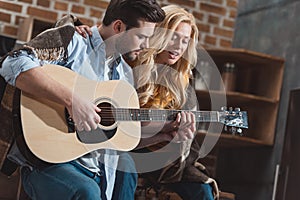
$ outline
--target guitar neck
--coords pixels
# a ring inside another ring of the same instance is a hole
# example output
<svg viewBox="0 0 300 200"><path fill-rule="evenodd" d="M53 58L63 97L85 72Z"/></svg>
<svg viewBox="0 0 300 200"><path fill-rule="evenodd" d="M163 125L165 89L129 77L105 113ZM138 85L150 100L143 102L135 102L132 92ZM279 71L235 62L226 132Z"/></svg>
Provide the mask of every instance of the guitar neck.
<svg viewBox="0 0 300 200"><path fill-rule="evenodd" d="M176 118L177 114L184 111L185 110L174 110L146 109L135 109L116 108L113 112L114 118L119 121L142 121L146 122L153 121L174 121ZM196 123L197 122L219 122L219 112L217 111L189 111L187 112L192 112L195 116Z"/></svg>

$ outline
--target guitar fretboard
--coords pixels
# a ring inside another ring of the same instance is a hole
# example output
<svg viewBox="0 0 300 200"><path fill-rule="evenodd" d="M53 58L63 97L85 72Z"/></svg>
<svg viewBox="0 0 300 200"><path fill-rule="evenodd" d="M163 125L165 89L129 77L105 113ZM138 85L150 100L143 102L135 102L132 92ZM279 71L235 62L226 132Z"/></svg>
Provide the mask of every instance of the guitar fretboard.
<svg viewBox="0 0 300 200"><path fill-rule="evenodd" d="M176 119L177 114L185 110L173 110L145 109L136 109L114 108L113 111L114 118L119 121L172 121ZM195 114L196 123L197 122L218 122L219 118L218 111L189 111Z"/></svg>

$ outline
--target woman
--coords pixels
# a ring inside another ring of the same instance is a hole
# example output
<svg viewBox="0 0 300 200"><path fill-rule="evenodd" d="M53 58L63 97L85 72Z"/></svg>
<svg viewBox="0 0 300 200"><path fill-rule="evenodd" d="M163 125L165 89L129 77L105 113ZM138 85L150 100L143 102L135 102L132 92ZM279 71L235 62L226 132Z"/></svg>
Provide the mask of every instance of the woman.
<svg viewBox="0 0 300 200"><path fill-rule="evenodd" d="M197 61L197 54L196 47L198 39L198 32L193 15L176 5L162 7L166 14L166 19L162 22L157 24L154 34L150 39L149 43L150 49L141 54L134 65L136 66L134 71L135 79L141 107L146 108L173 109L182 109L193 110L197 107L195 101L190 99L191 95L189 88L190 78L192 78L192 70ZM199 154L200 146L196 140L190 139L191 130L186 128L187 135L181 135L180 143L173 143L172 146L176 145L181 152L181 158L177 160L163 169L141 175L152 181L153 185L159 183L164 187L177 193L185 200L209 200L214 199L213 194L218 197L217 187L215 181L207 176L204 172L204 166L197 162ZM177 135L173 132L169 134L165 132L146 139L141 140L141 146L148 146L147 149L152 151L162 147L161 141L172 141ZM153 74L149 77L142 76L142 74ZM145 70L152 71L152 73L145 73ZM212 192L211 184L215 191Z"/></svg>

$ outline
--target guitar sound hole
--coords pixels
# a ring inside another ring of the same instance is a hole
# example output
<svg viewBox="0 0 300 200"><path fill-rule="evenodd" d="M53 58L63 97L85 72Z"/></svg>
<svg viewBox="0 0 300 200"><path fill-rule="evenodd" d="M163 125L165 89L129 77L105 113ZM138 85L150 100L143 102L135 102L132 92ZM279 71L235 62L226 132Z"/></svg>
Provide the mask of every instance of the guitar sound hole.
<svg viewBox="0 0 300 200"><path fill-rule="evenodd" d="M99 123L103 126L110 126L114 124L115 122L115 118L113 113L114 107L110 103L104 102L97 105L97 108L98 106L101 110L98 114L101 118L101 122Z"/></svg>

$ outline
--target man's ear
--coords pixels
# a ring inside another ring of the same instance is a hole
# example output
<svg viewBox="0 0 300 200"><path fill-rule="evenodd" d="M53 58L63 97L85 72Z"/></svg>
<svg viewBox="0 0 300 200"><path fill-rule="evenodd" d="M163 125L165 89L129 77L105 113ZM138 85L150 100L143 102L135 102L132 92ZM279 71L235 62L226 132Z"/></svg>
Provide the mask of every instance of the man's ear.
<svg viewBox="0 0 300 200"><path fill-rule="evenodd" d="M113 22L113 29L115 33L120 33L126 30L126 26L121 20L117 20Z"/></svg>

